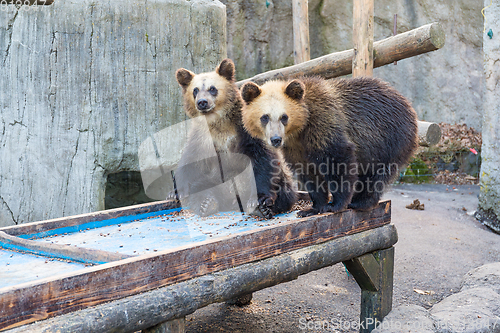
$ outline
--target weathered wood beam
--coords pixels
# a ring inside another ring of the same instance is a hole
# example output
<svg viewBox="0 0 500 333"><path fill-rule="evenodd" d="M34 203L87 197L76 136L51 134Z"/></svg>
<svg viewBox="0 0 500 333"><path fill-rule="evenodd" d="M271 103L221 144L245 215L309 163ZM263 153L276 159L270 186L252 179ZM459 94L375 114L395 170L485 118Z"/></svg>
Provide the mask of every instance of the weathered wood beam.
<svg viewBox="0 0 500 333"><path fill-rule="evenodd" d="M364 255L344 262L347 268L353 275L360 286L362 291L361 299L360 324L360 333L370 333L383 319L392 310L393 282L394 260L394 247L385 249Z"/></svg>
<svg viewBox="0 0 500 333"><path fill-rule="evenodd" d="M51 332L69 333L76 332L133 332L145 329L173 319L180 318L192 313L198 309L213 303L226 301L242 295L296 279L300 275L379 250L389 248L397 242L397 233L394 225L386 225L381 227L297 250L259 261L238 266L139 294L114 301L9 330L8 333L28 332L32 333Z"/></svg>
<svg viewBox="0 0 500 333"><path fill-rule="evenodd" d="M294 59L295 65L310 60L310 52L309 31L308 8L308 0L292 0L293 24L293 31L294 53Z"/></svg>
<svg viewBox="0 0 500 333"><path fill-rule="evenodd" d="M370 253L344 262L345 265L348 270L354 277L359 286L364 290L377 291L379 290L380 280L380 266L378 262L375 258L373 254Z"/></svg>
<svg viewBox="0 0 500 333"><path fill-rule="evenodd" d="M362 76L373 76L373 62L374 22L374 0L353 0L353 38L354 54L352 62L352 71L353 77Z"/></svg>
<svg viewBox="0 0 500 333"><path fill-rule="evenodd" d="M74 229L66 232L81 231L84 224L86 229L89 223L95 223L95 227L100 227L99 222L102 221L105 223L113 220L117 223L130 221L143 214L154 213L163 210L175 209L179 207L179 203L174 201L160 201L153 203L149 203L108 210L60 218L37 222L25 223L17 225L0 228L0 230L12 236L23 235L35 235L39 237L45 237L44 234L49 233L54 230L62 228Z"/></svg>
<svg viewBox="0 0 500 333"><path fill-rule="evenodd" d="M1 230L0 233L0 248L1 248L53 258L93 264L101 264L113 261L120 260L131 257L130 255L105 251L51 243L29 240L9 235Z"/></svg>
<svg viewBox="0 0 500 333"><path fill-rule="evenodd" d="M390 63L439 49L444 46L445 40L445 34L443 29L439 23L431 23L418 28L374 43L374 67L380 67ZM352 62L354 54L354 49L344 51L330 54L303 63L266 72L244 80L238 81L236 85L241 86L245 83L251 81L260 85L269 80L276 79L284 79L295 78L306 75L318 75L328 79L352 73Z"/></svg>

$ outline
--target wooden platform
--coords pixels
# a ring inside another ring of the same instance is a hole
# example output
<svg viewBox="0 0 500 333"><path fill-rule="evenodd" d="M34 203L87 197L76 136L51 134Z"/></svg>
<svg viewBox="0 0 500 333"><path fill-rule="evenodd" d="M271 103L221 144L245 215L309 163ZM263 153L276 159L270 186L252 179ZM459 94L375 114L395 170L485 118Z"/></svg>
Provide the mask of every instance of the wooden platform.
<svg viewBox="0 0 500 333"><path fill-rule="evenodd" d="M6 236L0 239L0 265L9 268L0 274L0 330L26 325L35 321L77 312L92 311L107 302L125 299L132 303L133 298L167 288L183 288L179 283L192 281L219 272L228 272L247 265L266 265L266 261L297 251L303 250L340 239L351 239L349 235L357 236L357 242L365 235L367 241L374 231L390 222L390 201L385 201L370 212L356 212L349 210L336 214L326 214L305 218L297 218L295 213L281 215L271 220L262 220L234 213L225 213L206 218L183 214L170 202L162 202L22 225L0 229ZM325 262L316 264L302 263L302 267L281 265L287 272L297 270L297 275L341 261L347 261L369 252L391 247L396 241L395 230L391 225L377 240L355 250L337 249L338 253L324 254ZM287 277L281 280L253 281L253 287L248 282L228 295L207 297L210 302L225 300L291 279ZM179 309L174 315L158 318L159 322L147 322L152 325L196 311L192 303L185 309ZM44 321L29 327L31 332ZM149 326L137 326L130 330L144 329ZM114 257L127 256L127 258L110 261ZM58 322L58 317L44 322ZM32 254L22 254L13 251L24 251ZM205 306L206 301L201 301L199 306ZM355 264L351 263L352 270L357 269ZM85 259L87 251L91 259ZM109 258L100 261L95 258ZM289 273L281 272L282 277Z"/></svg>

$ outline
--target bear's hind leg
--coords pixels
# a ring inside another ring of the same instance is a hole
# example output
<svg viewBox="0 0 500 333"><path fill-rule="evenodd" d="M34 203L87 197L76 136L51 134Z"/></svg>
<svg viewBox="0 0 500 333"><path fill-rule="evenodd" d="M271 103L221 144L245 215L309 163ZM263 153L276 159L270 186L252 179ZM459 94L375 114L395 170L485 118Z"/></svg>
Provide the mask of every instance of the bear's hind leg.
<svg viewBox="0 0 500 333"><path fill-rule="evenodd" d="M318 175L299 175L302 183L309 194L311 200L313 204L312 208L301 210L296 214L300 217L306 217L318 214L323 212L324 207L328 205L328 191L325 186L325 182L323 177Z"/></svg>
<svg viewBox="0 0 500 333"><path fill-rule="evenodd" d="M385 190L386 186L390 182L392 177L387 177L384 175L366 175L360 177L354 189L354 194L350 204L347 207L351 209L364 211L369 210L377 206L380 199Z"/></svg>

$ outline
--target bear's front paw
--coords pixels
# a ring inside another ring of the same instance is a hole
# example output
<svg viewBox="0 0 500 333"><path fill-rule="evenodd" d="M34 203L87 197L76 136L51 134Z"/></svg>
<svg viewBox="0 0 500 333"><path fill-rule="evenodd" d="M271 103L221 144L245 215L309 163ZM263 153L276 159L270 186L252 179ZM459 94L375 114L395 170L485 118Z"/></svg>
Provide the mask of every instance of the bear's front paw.
<svg viewBox="0 0 500 333"><path fill-rule="evenodd" d="M258 200L258 202L259 206L268 207L268 208L273 206L274 204L274 200L272 197L268 196L261 196Z"/></svg>
<svg viewBox="0 0 500 333"><path fill-rule="evenodd" d="M204 199L200 205L198 212L200 216L205 217L214 214L218 211L218 201L213 197L209 197Z"/></svg>
<svg viewBox="0 0 500 333"><path fill-rule="evenodd" d="M340 204L331 204L329 203L319 209L319 213L334 213L339 212L345 210L345 203L344 205Z"/></svg>
<svg viewBox="0 0 500 333"><path fill-rule="evenodd" d="M249 214L252 215L258 216L262 218L269 219L273 218L273 214L272 210L268 207L260 205L259 205Z"/></svg>
<svg viewBox="0 0 500 333"><path fill-rule="evenodd" d="M309 208L311 209L305 209L298 212L297 215L299 217L306 217L318 214L319 212L318 210L314 208Z"/></svg>
<svg viewBox="0 0 500 333"><path fill-rule="evenodd" d="M371 199L365 200L359 200L354 202L354 201L349 204L347 208L355 210L363 211L367 211L372 209L378 205L378 200L370 198Z"/></svg>

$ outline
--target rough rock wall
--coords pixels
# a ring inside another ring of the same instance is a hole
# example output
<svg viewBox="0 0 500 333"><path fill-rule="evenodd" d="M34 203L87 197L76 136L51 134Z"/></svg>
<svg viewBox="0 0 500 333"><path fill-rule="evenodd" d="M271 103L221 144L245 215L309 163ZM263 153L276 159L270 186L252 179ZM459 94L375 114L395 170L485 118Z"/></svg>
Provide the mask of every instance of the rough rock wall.
<svg viewBox="0 0 500 333"><path fill-rule="evenodd" d="M464 123L477 129L481 129L482 97L484 88L482 48L482 40L483 18L480 11L483 7L482 1L466 0L425 1L405 0L377 1L375 5L375 41L392 36L394 14L398 13L398 34L432 22L441 22L446 33L446 44L444 48L434 52L398 62L397 66L391 65L374 70L374 75L388 81L412 101L421 120L455 123ZM228 45L228 56L235 59L238 79L243 79L265 71L293 64L292 11L291 1L256 0L240 0L234 1L220 0L227 5ZM309 11L311 58L334 52L352 48L352 1L336 0L309 0Z"/></svg>
<svg viewBox="0 0 500 333"><path fill-rule="evenodd" d="M484 113L482 137L482 161L480 177L481 192L479 198L479 207L480 213L478 217L487 225L494 229L498 233L500 233L500 119L500 5L498 2L493 2L491 6L489 0L484 0L485 6L489 6L485 11L486 22L485 27L486 32L483 36L484 54L484 71L486 79L486 87L484 97ZM491 29L491 39L488 35Z"/></svg>
<svg viewBox="0 0 500 333"><path fill-rule="evenodd" d="M96 211L104 208L104 190L107 174L123 171L139 171L138 148L145 139L169 125L185 120L180 92L174 73L177 68L184 67L197 71L213 70L217 63L226 56L226 18L224 4L211 0L100 1L82 0L63 0L50 6L30 7L17 9L13 6L1 7L0 18L0 226Z"/></svg>

